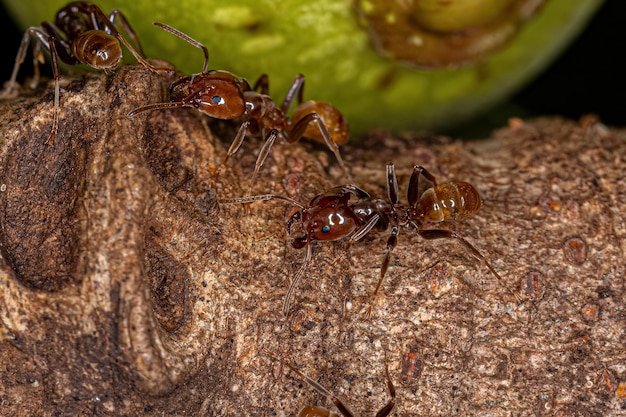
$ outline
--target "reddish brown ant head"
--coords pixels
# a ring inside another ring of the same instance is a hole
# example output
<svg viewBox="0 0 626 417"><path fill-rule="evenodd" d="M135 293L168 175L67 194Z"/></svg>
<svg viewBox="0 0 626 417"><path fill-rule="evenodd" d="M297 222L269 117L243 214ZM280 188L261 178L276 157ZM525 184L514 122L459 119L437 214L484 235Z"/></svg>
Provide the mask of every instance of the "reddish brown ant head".
<svg viewBox="0 0 626 417"><path fill-rule="evenodd" d="M326 193L316 197L309 202L309 209L303 210L301 216L303 226L311 241L317 240L322 241L333 241L341 239L351 235L361 222L351 209L348 204L350 200L351 194L342 191L338 188L333 188Z"/></svg>
<svg viewBox="0 0 626 417"><path fill-rule="evenodd" d="M347 237L353 233L360 223L351 210L338 208L336 204L310 210L304 213L303 218L303 222L312 242L314 240L323 241L335 241Z"/></svg>
<svg viewBox="0 0 626 417"><path fill-rule="evenodd" d="M100 30L89 30L77 36L71 46L73 55L92 68L107 71L113 70L119 66L122 58L122 50L119 42L115 37Z"/></svg>
<svg viewBox="0 0 626 417"><path fill-rule="evenodd" d="M193 107L211 117L223 120L228 120L241 117L246 109L246 103L242 89L248 86L248 82L226 71L210 71L182 78L171 85L170 94L171 101L180 103L186 107Z"/></svg>

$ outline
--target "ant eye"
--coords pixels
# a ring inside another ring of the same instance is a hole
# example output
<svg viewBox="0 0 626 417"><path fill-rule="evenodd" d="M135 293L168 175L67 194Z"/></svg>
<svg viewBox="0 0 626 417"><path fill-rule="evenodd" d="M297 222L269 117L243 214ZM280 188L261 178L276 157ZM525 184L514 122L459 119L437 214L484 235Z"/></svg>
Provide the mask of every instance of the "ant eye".
<svg viewBox="0 0 626 417"><path fill-rule="evenodd" d="M327 233L330 232L330 226L326 225L324 225L321 229L321 230L323 233Z"/></svg>
<svg viewBox="0 0 626 417"><path fill-rule="evenodd" d="M224 103L224 99L220 96L216 95L216 96L211 97L211 101L215 104L222 104Z"/></svg>

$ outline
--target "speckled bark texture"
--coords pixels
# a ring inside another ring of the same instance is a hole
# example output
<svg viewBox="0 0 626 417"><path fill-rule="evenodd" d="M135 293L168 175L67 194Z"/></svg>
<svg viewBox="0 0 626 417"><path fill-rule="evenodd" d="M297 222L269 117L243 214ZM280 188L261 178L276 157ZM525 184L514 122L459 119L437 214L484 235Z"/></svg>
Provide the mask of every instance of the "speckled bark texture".
<svg viewBox="0 0 626 417"><path fill-rule="evenodd" d="M244 195L260 142L248 139L215 181L212 172L223 156L237 125L215 125L192 110L157 111L126 119L127 112L142 104L164 101L173 76L128 65L114 74L90 74L63 82L60 129L54 143L45 146L52 115L52 88L0 103L0 415L293 416L306 404L333 405L263 350L271 349L336 394L357 416L371 416L389 400L385 375L385 355L397 394L396 416L617 416L626 414L626 340L624 271L626 132L605 127L591 119L575 122L556 118L514 122L480 141L462 142L436 136L409 134L399 137L376 132L341 149L350 171L345 176L325 148L302 143L274 147L260 174L253 192L287 195L304 203L331 186L354 182L374 195L385 197L385 163L393 160L399 175L402 202L414 163L427 167L440 182L456 179L473 183L485 202L480 212L464 221L445 224L476 246L524 301L520 303L453 240L425 241L403 230L370 318L365 314L379 274L387 233L371 232L345 255L345 242L314 244L312 263L294 295L289 316L280 312L289 283L304 259L304 251L292 248L284 226L294 208L280 202L259 202L249 206L218 204L218 199Z"/></svg>

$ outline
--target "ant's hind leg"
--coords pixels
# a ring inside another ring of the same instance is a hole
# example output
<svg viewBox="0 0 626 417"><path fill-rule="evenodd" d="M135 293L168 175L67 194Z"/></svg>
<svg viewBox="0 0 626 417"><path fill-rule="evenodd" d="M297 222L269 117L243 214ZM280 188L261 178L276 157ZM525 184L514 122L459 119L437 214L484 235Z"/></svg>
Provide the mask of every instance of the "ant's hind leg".
<svg viewBox="0 0 626 417"><path fill-rule="evenodd" d="M427 230L418 230L417 232L422 238L430 240L437 239L454 239L458 242L479 262L486 266L500 283L502 285L515 297L518 303L522 303L521 297L508 286L483 255L472 245L465 239L452 231L441 229L431 229Z"/></svg>
<svg viewBox="0 0 626 417"><path fill-rule="evenodd" d="M301 378L311 387L321 395L329 399L337 408L343 417L350 417L354 415L337 397L320 384L313 379L306 375L294 366L288 362L283 362L281 358L279 358L277 354L267 349L264 350L267 354L275 359L280 361ZM320 416L333 416L337 414L331 413L328 409L318 406L306 406L300 411L299 416L309 416L313 417ZM386 415L385 413L382 417Z"/></svg>
<svg viewBox="0 0 626 417"><path fill-rule="evenodd" d="M309 101L300 106L293 115L294 120L297 120L286 139L288 143L295 143L303 137L310 138L320 143L324 143L335 156L343 172L346 173L347 169L339 151L338 143L342 144L346 142L349 134L349 129L342 115L333 107L327 104ZM316 108L323 111L333 118L333 124L337 126L335 130L339 140L334 140L323 118L315 110L303 115L304 106Z"/></svg>
<svg viewBox="0 0 626 417"><path fill-rule="evenodd" d="M378 411L375 417L385 417L389 415L393 409L395 405L396 399L396 393L395 388L391 380L389 373L387 354L385 352L385 369L387 381L387 386L391 397L389 401L382 409Z"/></svg>

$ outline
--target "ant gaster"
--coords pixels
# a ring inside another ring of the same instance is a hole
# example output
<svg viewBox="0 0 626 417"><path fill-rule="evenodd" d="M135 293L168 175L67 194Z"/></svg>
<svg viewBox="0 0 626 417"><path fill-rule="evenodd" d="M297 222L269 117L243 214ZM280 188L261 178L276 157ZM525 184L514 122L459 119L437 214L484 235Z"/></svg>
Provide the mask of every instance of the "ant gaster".
<svg viewBox="0 0 626 417"><path fill-rule="evenodd" d="M283 313L287 314L291 297L298 282L305 272L312 257L312 244L316 241L334 241L347 238L346 254L352 244L365 236L375 228L390 231L377 284L371 298L368 316L389 265L390 256L397 243L397 237L401 229L411 231L428 240L441 239L453 239L461 244L473 258L486 266L501 284L521 302L521 298L505 284L503 280L483 255L463 237L452 231L443 229L425 229L423 224L441 222L445 220L460 220L478 211L482 204L482 200L474 187L466 182L449 182L437 184L434 176L421 166L415 166L410 177L407 196L409 206L399 203L397 176L393 162L386 165L386 177L388 196L387 200L372 197L364 190L352 184L335 187L313 198L306 206L288 197L271 194L220 200L224 203L249 203L257 201L279 200L287 202L300 208L287 222L286 229L290 235L292 223L300 221L305 234L292 240L292 247L297 248L307 247L305 260L292 281L283 304Z"/></svg>
<svg viewBox="0 0 626 417"><path fill-rule="evenodd" d="M121 11L114 9L107 17L97 5L86 2L72 2L58 11L54 23L44 22L38 27L28 27L23 36L11 77L0 96L9 97L17 86L16 80L19 68L24 60L31 37L35 39L33 54L34 73L31 83L31 88L36 88L39 82L39 64L44 61L42 48L49 52L54 79L54 99L53 126L46 143L51 142L55 137L58 129L60 88L59 83L60 76L58 60L70 65L85 64L97 70L111 71L118 67L122 58L121 42L141 64L153 71L172 71L168 69L155 67L146 61L136 34ZM135 44L136 49L125 39L115 25L118 19L119 24Z"/></svg>
<svg viewBox="0 0 626 417"><path fill-rule="evenodd" d="M304 374L294 366L287 362L283 362L276 353L266 349L265 351L268 355L284 364L295 373L320 394L332 401L343 417L353 417L354 415L339 399L320 384L311 378ZM387 404L376 413L375 417L385 417L389 415L395 406L396 396L395 388L390 378L387 360L385 360L385 369L387 381L387 385L391 398ZM340 416L324 407L318 406L305 406L298 415L298 417L337 417Z"/></svg>
<svg viewBox="0 0 626 417"><path fill-rule="evenodd" d="M212 118L223 120L241 119L242 123L222 162L216 167L215 176L217 177L219 170L239 148L248 134L265 136L265 141L259 153L249 185L251 187L273 144L278 139L291 143L296 142L304 137L323 143L333 152L341 168L346 170L337 145L346 143L349 137L349 126L342 114L330 104L316 101L303 101L304 76L300 74L295 78L280 107L276 107L275 103L269 95L269 81L267 75L263 74L252 88L247 80L224 70L208 70L209 52L204 45L176 29L156 21L155 25L177 36L204 52L204 61L202 72L181 78L173 83L170 88L170 102L147 105L135 109L127 115L132 117L141 112L158 109L185 107L191 107ZM295 99L297 106L290 118L287 115Z"/></svg>

